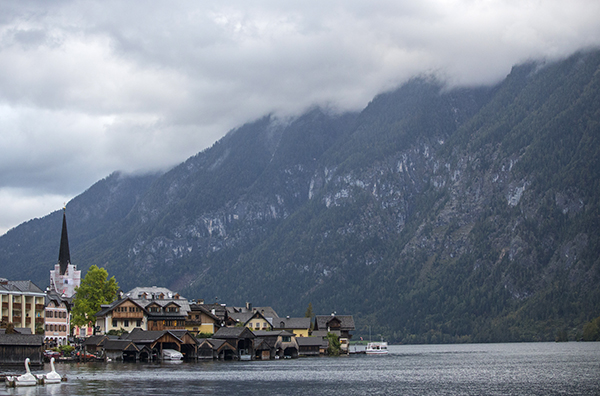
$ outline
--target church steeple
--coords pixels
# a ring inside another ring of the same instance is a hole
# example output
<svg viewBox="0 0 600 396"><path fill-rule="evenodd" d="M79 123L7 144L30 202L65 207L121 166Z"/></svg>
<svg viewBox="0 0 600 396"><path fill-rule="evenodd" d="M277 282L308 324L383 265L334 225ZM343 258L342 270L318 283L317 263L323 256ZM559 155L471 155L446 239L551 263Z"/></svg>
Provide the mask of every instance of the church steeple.
<svg viewBox="0 0 600 396"><path fill-rule="evenodd" d="M67 269L67 267L70 263L70 253L69 248L67 231L66 214L66 208L64 208L63 213L63 218L62 229L58 262L60 266L60 275L64 275Z"/></svg>

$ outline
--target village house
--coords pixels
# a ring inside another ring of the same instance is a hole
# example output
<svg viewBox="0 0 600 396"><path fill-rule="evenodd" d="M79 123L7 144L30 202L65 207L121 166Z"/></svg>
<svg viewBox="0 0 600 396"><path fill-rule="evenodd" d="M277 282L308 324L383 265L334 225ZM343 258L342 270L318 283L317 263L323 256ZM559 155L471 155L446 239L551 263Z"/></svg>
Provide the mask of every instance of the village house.
<svg viewBox="0 0 600 396"><path fill-rule="evenodd" d="M68 339L70 332L70 317L71 299L61 296L55 292L48 292L45 299L46 303L45 313L44 338L44 343L49 347L51 347L68 344Z"/></svg>
<svg viewBox="0 0 600 396"><path fill-rule="evenodd" d="M279 330L267 331L259 330L253 332L256 337L254 341L256 354L255 355L255 359L263 359L282 358L286 357L295 358L299 357L299 346L293 333L285 330Z"/></svg>
<svg viewBox="0 0 600 396"><path fill-rule="evenodd" d="M312 336L308 337L296 337L296 341L298 345L298 352L299 356L317 356L326 354L329 343L327 340L322 337L316 336Z"/></svg>
<svg viewBox="0 0 600 396"><path fill-rule="evenodd" d="M188 301L177 293L173 292L167 288L154 286L150 287L138 287L125 294L144 308L147 314L147 329L151 331L155 331L181 329L185 329L185 324L190 309Z"/></svg>
<svg viewBox="0 0 600 396"><path fill-rule="evenodd" d="M311 325L311 318L303 317L297 318L293 318L287 317L285 318L278 318L273 324L273 328L277 330L285 330L293 333L295 337L307 337L310 335Z"/></svg>
<svg viewBox="0 0 600 396"><path fill-rule="evenodd" d="M330 315L316 315L315 320L314 331L326 331L334 334L338 336L341 345L340 346L342 353L349 353L349 341L352 336L349 332L354 330L355 328L354 320L352 315L338 315L332 314Z"/></svg>
<svg viewBox="0 0 600 396"><path fill-rule="evenodd" d="M232 327L242 325L252 330L268 330L273 329L273 322L279 318L274 309L270 307L255 307L253 308L251 303L247 302L245 307L226 307L228 316L225 323L227 327Z"/></svg>
<svg viewBox="0 0 600 396"><path fill-rule="evenodd" d="M113 303L102 306L100 311L96 315L96 325L102 333L113 331L125 331L129 332L137 328L144 330L156 331L180 329L185 330L190 308L189 301L166 288L153 286L151 287L137 287L124 295Z"/></svg>
<svg viewBox="0 0 600 396"><path fill-rule="evenodd" d="M142 306L132 299L128 297L116 301L111 304L103 305L98 313L96 313L96 328L103 334L113 331L118 331L123 330L129 332L136 328L147 329L147 314L143 306Z"/></svg>
<svg viewBox="0 0 600 396"><path fill-rule="evenodd" d="M214 334L221 326L222 321L216 314L215 310L210 310L201 302L188 304L190 308L185 323L185 329L191 332L198 334L202 333L205 334Z"/></svg>
<svg viewBox="0 0 600 396"><path fill-rule="evenodd" d="M254 333L245 327L222 327L213 335L213 339L223 340L233 348L233 354L231 354L229 349L222 348L223 356L219 356L219 358L226 359L247 360L251 360L254 355L253 341L255 337Z"/></svg>

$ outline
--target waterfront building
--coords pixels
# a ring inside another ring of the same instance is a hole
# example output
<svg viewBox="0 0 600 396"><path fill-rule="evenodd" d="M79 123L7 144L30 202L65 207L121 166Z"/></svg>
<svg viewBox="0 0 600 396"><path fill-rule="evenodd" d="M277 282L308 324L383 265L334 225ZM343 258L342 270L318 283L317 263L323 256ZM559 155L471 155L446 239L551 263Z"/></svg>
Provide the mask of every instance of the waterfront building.
<svg viewBox="0 0 600 396"><path fill-rule="evenodd" d="M50 347L62 345L66 345L68 342L68 338L70 331L70 315L71 299L63 297L55 292L47 292L45 300L46 301L45 314L44 337L44 343Z"/></svg>
<svg viewBox="0 0 600 396"><path fill-rule="evenodd" d="M325 331L333 333L339 337L341 351L344 353L349 353L349 341L352 336L349 332L355 330L354 320L352 315L337 315L333 313L330 315L316 315L315 320L314 331Z"/></svg>
<svg viewBox="0 0 600 396"><path fill-rule="evenodd" d="M292 333L297 337L308 337L310 332L311 326L311 318L304 317L294 318L287 317L277 319L273 325L273 328L279 330L284 330L288 331Z"/></svg>
<svg viewBox="0 0 600 396"><path fill-rule="evenodd" d="M15 328L29 328L34 335L37 329L40 333L44 326L45 293L31 281L10 281L0 277L0 304L2 311L2 322L5 328L8 323L12 323Z"/></svg>
<svg viewBox="0 0 600 396"><path fill-rule="evenodd" d="M204 304L196 303L189 304L190 310L185 322L185 328L189 331L195 333L214 334L221 326L221 321L214 310L209 310Z"/></svg>
<svg viewBox="0 0 600 396"><path fill-rule="evenodd" d="M163 287L137 287L126 293L113 303L102 306L100 311L96 315L96 325L102 333L107 333L112 330L117 331L123 330L129 332L135 329L154 331L171 330L185 330L190 308L189 302L177 293Z"/></svg>

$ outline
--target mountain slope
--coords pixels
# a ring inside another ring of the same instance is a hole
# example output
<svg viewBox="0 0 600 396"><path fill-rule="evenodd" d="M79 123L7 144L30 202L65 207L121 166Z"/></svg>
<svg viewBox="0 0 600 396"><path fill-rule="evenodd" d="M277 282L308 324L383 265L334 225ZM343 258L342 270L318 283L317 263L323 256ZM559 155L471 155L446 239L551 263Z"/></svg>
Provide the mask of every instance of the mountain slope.
<svg viewBox="0 0 600 396"><path fill-rule="evenodd" d="M268 116L232 131L216 144L164 174L141 177L109 176L69 203L67 210L73 262L83 270L93 264L105 267L125 289L141 285L159 284L179 290L183 295L238 304L270 305L285 314L302 315L310 301L316 312L354 313L359 335L368 333L368 326L393 342L436 342L552 340L558 331L567 330L572 338L600 311L600 51L589 51L552 64L532 63L516 66L498 86L447 90L436 79L418 78L389 93L379 95L360 113L333 115L316 108L288 121ZM21 225L0 238L0 275L19 279L16 261L43 287L58 247L60 219L57 213Z"/></svg>

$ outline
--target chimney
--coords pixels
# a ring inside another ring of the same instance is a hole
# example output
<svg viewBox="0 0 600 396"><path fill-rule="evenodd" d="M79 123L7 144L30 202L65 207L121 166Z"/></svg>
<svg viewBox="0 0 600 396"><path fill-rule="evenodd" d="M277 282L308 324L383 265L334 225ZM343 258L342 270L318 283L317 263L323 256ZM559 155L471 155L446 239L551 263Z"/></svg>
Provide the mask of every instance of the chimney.
<svg viewBox="0 0 600 396"><path fill-rule="evenodd" d="M247 311L251 311L252 309L252 303L248 302L246 302L246 309Z"/></svg>

